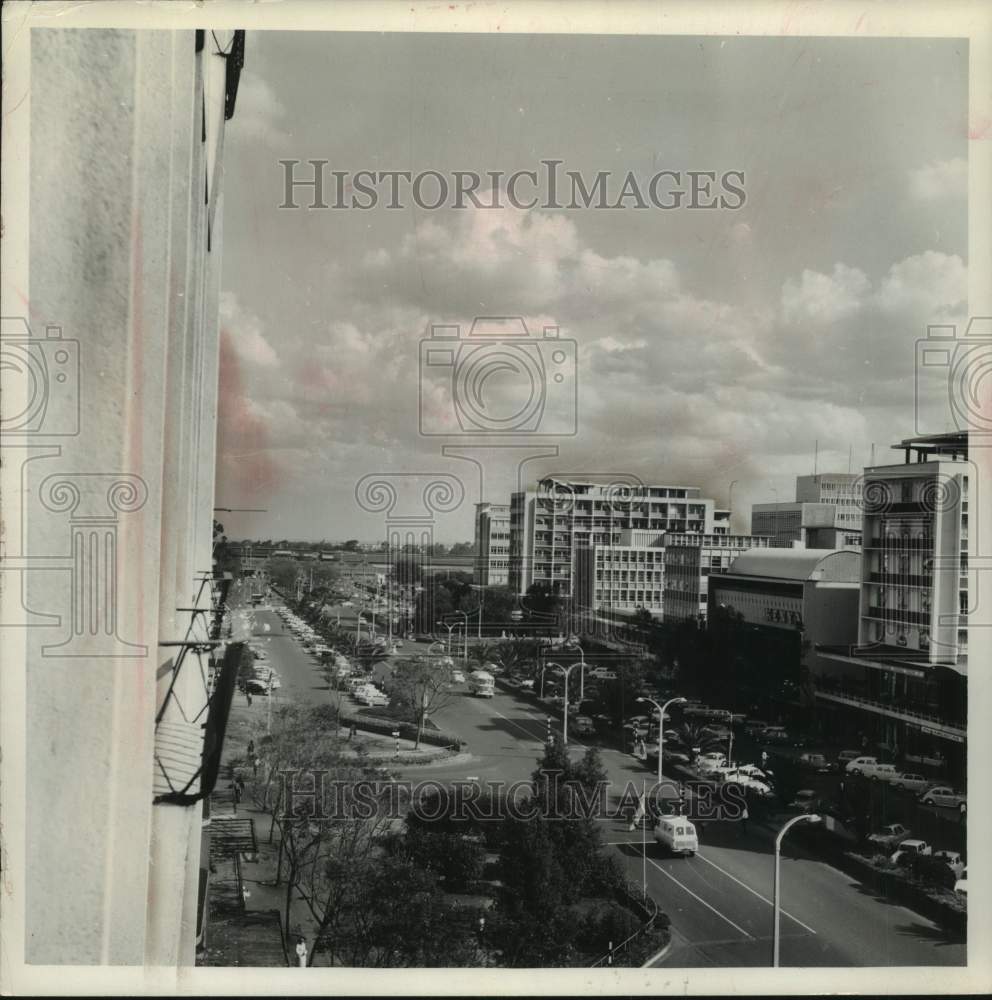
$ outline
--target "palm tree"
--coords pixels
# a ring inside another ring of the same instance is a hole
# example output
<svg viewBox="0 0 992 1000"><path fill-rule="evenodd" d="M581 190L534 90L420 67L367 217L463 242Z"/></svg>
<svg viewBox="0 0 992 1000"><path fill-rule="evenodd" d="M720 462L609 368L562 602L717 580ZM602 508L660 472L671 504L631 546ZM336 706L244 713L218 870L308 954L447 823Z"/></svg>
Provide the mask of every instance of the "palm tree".
<svg viewBox="0 0 992 1000"><path fill-rule="evenodd" d="M486 663L495 662L505 665L501 660L496 647L488 643L481 643L472 647L469 652L469 659L481 669Z"/></svg>
<svg viewBox="0 0 992 1000"><path fill-rule="evenodd" d="M673 730L685 748L691 762L695 762L698 754L711 751L724 749L725 741L701 724L695 723L683 723Z"/></svg>
<svg viewBox="0 0 992 1000"><path fill-rule="evenodd" d="M354 661L368 674L378 665L389 660L389 653L385 646L375 644L366 640L360 640L355 646L352 654Z"/></svg>

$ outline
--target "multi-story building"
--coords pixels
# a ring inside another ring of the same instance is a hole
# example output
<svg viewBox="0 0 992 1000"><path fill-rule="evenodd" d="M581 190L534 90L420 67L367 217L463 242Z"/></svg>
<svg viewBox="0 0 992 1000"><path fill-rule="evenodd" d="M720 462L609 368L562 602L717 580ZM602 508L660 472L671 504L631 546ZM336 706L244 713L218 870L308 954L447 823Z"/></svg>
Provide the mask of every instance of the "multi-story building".
<svg viewBox="0 0 992 1000"><path fill-rule="evenodd" d="M513 592L524 595L533 584L542 584L563 596L573 597L573 563L576 552L598 546L618 546L621 541L621 533L628 530L661 534L667 531L713 533L725 530L729 522L729 512L717 519L714 500L702 497L699 487L607 483L550 477L539 480L536 488L511 494L509 584Z"/></svg>
<svg viewBox="0 0 992 1000"><path fill-rule="evenodd" d="M510 506L506 504L494 504L486 502L476 504L475 531L476 562L475 569L475 582L481 586L506 586L509 578L510 528Z"/></svg>
<svg viewBox="0 0 992 1000"><path fill-rule="evenodd" d="M643 608L658 618L662 614L664 582L664 563L663 534L626 529L620 532L615 544L600 544L579 548L575 551L574 609L580 620L600 614L608 616L613 612L631 613Z"/></svg>
<svg viewBox="0 0 992 1000"><path fill-rule="evenodd" d="M770 537L775 545L787 546L798 543L808 548L857 548L861 543L862 504L861 499L862 477L847 473L825 473L797 477L795 501L752 504L751 534Z"/></svg>
<svg viewBox="0 0 992 1000"><path fill-rule="evenodd" d="M864 469L864 539L857 646L823 651L837 667L836 675L819 683L816 693L818 703L833 716L833 730L862 736L875 749L907 762L941 767L947 776L963 779L966 743L968 586L968 444L965 432L908 439L893 447L904 450L904 463Z"/></svg>
<svg viewBox="0 0 992 1000"><path fill-rule="evenodd" d="M664 578L663 617L666 622L684 621L690 619L704 624L707 614L710 574L726 573L736 556L749 549L767 547L770 542L769 538L746 535L680 533L667 533L663 536L664 554Z"/></svg>

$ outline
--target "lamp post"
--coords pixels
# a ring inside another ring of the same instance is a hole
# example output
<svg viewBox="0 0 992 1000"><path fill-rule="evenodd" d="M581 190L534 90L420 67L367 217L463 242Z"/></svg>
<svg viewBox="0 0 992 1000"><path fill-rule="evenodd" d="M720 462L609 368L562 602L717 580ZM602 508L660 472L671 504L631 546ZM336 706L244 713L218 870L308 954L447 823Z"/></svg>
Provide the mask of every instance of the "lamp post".
<svg viewBox="0 0 992 1000"><path fill-rule="evenodd" d="M564 687L563 740L563 744L567 749L568 741L568 682L571 671L577 667L582 666L581 661L576 662L567 667L565 667L553 661L547 661L546 666L554 666L557 672L562 674L565 679Z"/></svg>
<svg viewBox="0 0 992 1000"><path fill-rule="evenodd" d="M580 673L580 704L584 697L584 682L585 666L584 651L577 639L573 639L567 644L569 648L575 648L579 652L582 669Z"/></svg>
<svg viewBox="0 0 992 1000"><path fill-rule="evenodd" d="M787 821L776 836L774 856L773 927L773 967L779 967L780 942L780 856L782 840L787 831L794 825L802 821L815 822L820 822L820 816L815 814L801 814Z"/></svg>
<svg viewBox="0 0 992 1000"><path fill-rule="evenodd" d="M663 744L663 734L664 714L666 709L673 704L684 704L686 700L683 696L676 696L661 705L652 698L644 697L638 697L636 702L649 702L655 706L659 713L658 765L657 770L657 778L659 786L663 779L662 768Z"/></svg>
<svg viewBox="0 0 992 1000"><path fill-rule="evenodd" d="M456 613L462 615L464 619L463 646L463 663L467 666L467 644L468 622L468 615L465 611L456 610Z"/></svg>
<svg viewBox="0 0 992 1000"><path fill-rule="evenodd" d="M448 629L447 651L450 656L451 648L451 638L453 629L461 623L455 623L449 624L443 621L437 621L436 624L444 626Z"/></svg>

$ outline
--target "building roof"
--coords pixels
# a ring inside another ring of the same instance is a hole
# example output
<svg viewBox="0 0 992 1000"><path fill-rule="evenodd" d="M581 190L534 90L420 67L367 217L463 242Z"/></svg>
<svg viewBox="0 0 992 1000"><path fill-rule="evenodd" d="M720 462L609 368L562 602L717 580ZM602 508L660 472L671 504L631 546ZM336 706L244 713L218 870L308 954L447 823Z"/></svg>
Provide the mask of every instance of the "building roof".
<svg viewBox="0 0 992 1000"><path fill-rule="evenodd" d="M735 559L728 570L728 574L776 579L801 580L821 579L837 582L860 582L860 553L850 550L833 550L794 548L749 548Z"/></svg>

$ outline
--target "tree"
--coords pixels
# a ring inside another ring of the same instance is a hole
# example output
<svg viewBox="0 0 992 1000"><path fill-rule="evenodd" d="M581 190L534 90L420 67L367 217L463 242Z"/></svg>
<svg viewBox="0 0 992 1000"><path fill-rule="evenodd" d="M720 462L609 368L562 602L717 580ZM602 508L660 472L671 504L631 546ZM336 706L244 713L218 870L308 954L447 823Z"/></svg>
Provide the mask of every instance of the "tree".
<svg viewBox="0 0 992 1000"><path fill-rule="evenodd" d="M429 716L449 703L452 697L450 686L452 681L452 667L442 660L435 657L424 659L408 660L398 665L390 685L390 695L406 707L417 726L415 749L419 749L425 723Z"/></svg>
<svg viewBox="0 0 992 1000"><path fill-rule="evenodd" d="M343 545L343 551L354 552L358 551L359 545L359 541L356 539L350 539L345 541Z"/></svg>
<svg viewBox="0 0 992 1000"><path fill-rule="evenodd" d="M476 553L476 547L474 542L461 542L453 544L449 551L449 555L456 556L472 555Z"/></svg>

